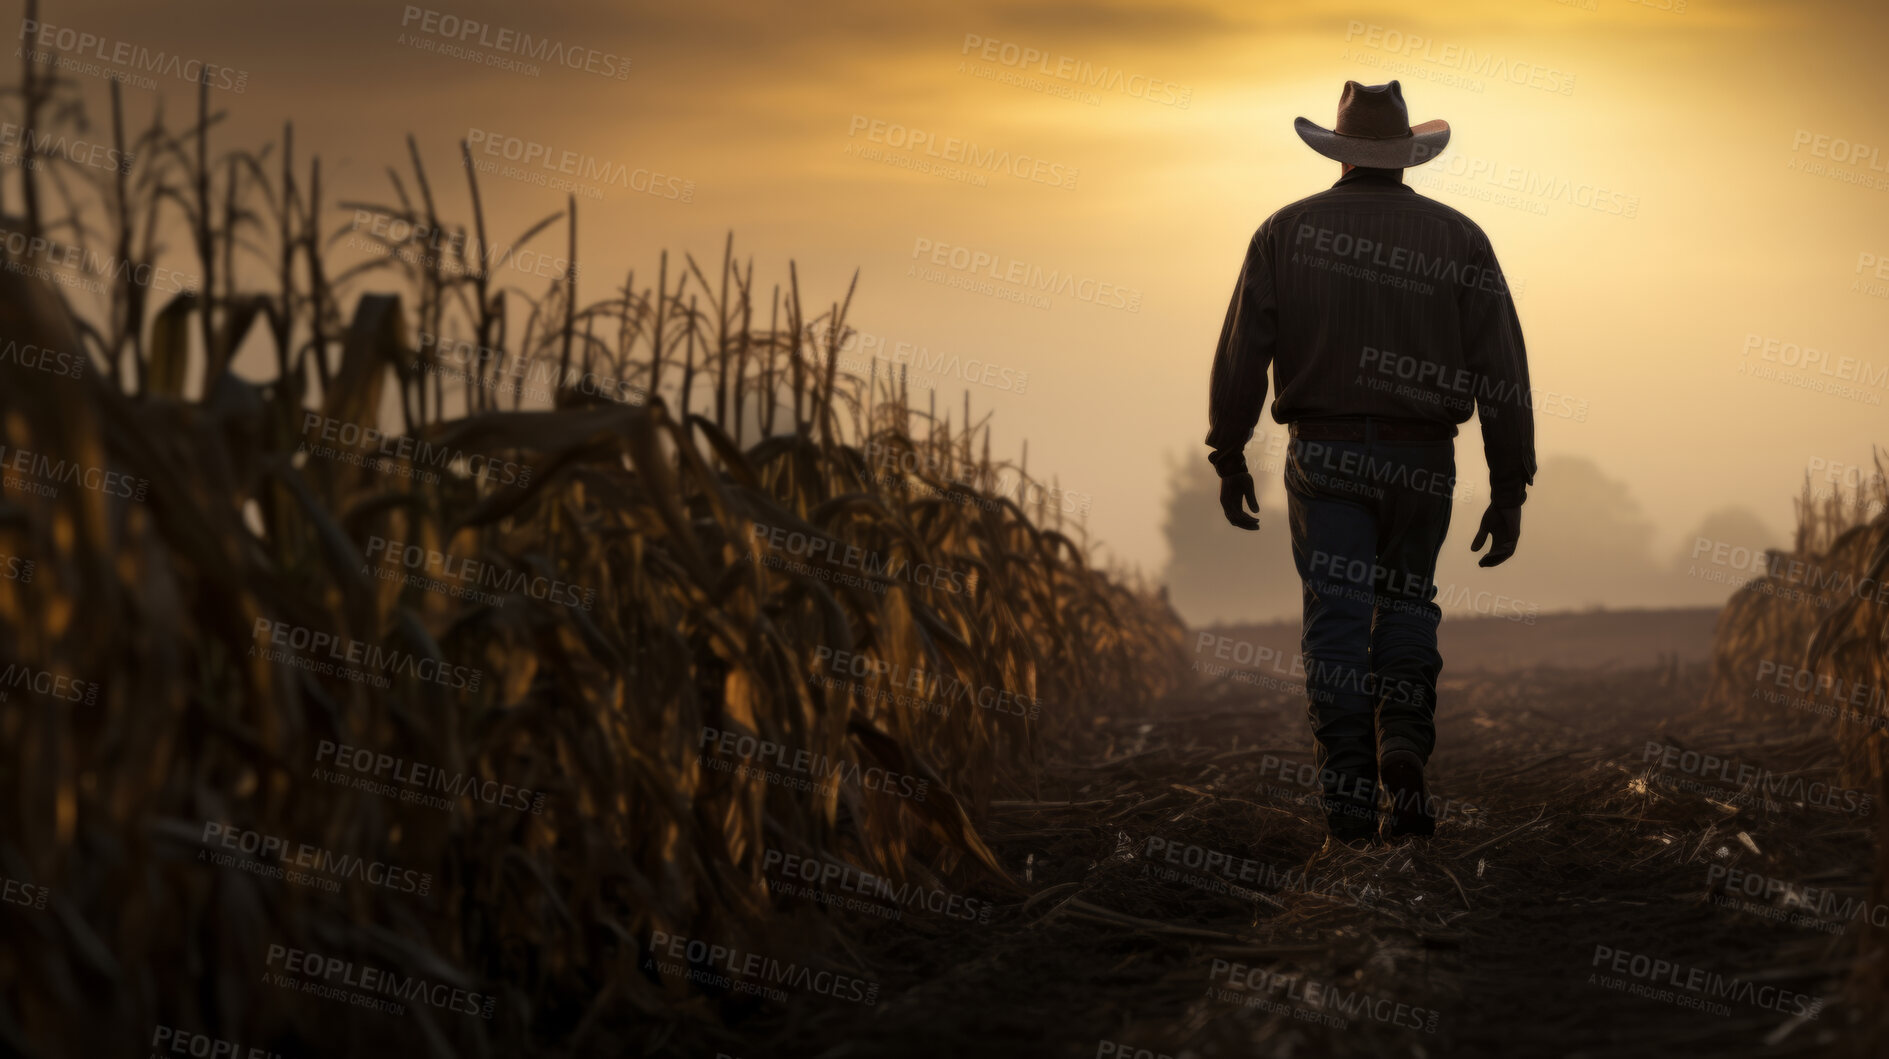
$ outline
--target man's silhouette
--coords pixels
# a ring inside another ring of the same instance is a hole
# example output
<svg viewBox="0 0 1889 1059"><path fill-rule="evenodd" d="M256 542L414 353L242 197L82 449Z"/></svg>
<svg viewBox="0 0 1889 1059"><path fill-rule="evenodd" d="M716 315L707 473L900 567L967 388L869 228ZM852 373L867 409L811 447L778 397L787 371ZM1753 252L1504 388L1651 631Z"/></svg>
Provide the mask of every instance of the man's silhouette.
<svg viewBox="0 0 1889 1059"><path fill-rule="evenodd" d="M1489 240L1468 217L1403 185L1402 169L1433 159L1449 140L1449 127L1440 119L1411 127L1398 81L1383 85L1345 84L1335 130L1298 118L1296 132L1314 150L1344 164L1333 187L1282 208L1261 224L1250 242L1219 341L1212 370L1209 434L1225 517L1238 528L1258 530L1258 500L1242 454L1262 410L1270 367L1277 385L1272 416L1289 427L1292 439L1285 475L1294 561L1304 587L1303 653L1325 812L1333 840L1361 845L1376 839L1378 786L1390 796L1389 835L1430 835L1435 827L1422 776L1434 744L1440 610L1432 577L1451 513L1456 426L1478 413L1490 475L1490 502L1471 548L1495 541L1479 565L1496 566L1515 552L1522 505L1536 469L1528 375L1519 320Z"/></svg>

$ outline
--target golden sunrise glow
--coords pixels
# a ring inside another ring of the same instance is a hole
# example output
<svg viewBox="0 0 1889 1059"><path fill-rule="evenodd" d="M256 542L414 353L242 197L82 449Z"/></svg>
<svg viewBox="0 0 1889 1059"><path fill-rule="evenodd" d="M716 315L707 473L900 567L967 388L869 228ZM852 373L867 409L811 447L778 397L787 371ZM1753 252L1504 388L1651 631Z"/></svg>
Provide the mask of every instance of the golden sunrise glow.
<svg viewBox="0 0 1889 1059"><path fill-rule="evenodd" d="M1330 185L1338 170L1292 134L1295 115L1329 124L1343 81L1402 79L1413 122L1441 116L1454 128L1449 153L1409 180L1480 222L1517 285L1536 387L1585 406L1582 418L1539 416L1540 456L1581 455L1624 484L1657 529L1654 552L1665 556L1712 510L1737 503L1785 534L1793 496L1811 462L1863 464L1889 421L1889 385L1867 381L1889 363L1889 296L1867 261L1889 259L1889 122L1878 100L1836 88L1821 72L1873 69L1886 24L1881 8L1689 0L1429 4L1026 5L708 4L576 14L546 5L455 4L451 12L632 57L622 81L552 67L526 77L402 44L404 5L332 4L308 11L229 4L226 18L185 23L148 4L101 4L60 17L251 68L247 90L223 96L229 137L271 137L293 118L300 150L324 155L337 199L390 199L383 172L415 134L444 203L463 206L456 145L472 129L688 179L696 188L691 203L615 189L600 200L579 199L587 298L603 297L628 269L653 270L659 250L714 257L727 230L770 279L793 257L811 303L836 299L859 268L853 320L869 333L1029 373L1024 393L974 385L974 406L995 411L999 447L1029 440L1031 465L1094 497L1090 527L1111 554L1157 572L1166 558L1160 527L1171 459L1202 460L1206 371L1242 246L1258 221L1282 204ZM1138 312L1057 296L1046 310L907 274L940 244L1136 292ZM869 131L877 121L1040 160L1074 175L1071 186L992 171L980 187L847 153L849 148L893 150ZM1863 365L1840 395L1739 373L1775 339ZM489 177L482 187L497 230L515 232L564 205L561 191ZM1063 60L1125 74L1118 88L1054 74ZM1480 450L1472 425L1458 451L1464 479L1481 480ZM1005 44L1042 53L1040 63L1006 62ZM962 381L940 379L939 397L957 408ZM1836 143L1882 148L1846 163ZM1186 107L1150 98L1186 89ZM176 112L186 92L164 85Z"/></svg>

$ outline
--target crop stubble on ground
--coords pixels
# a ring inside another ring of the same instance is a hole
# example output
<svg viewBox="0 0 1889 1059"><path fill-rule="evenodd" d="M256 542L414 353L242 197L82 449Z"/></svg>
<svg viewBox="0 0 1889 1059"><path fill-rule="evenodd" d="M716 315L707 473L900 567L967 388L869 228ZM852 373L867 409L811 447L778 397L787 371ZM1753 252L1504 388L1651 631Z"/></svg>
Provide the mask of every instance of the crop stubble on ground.
<svg viewBox="0 0 1889 1059"><path fill-rule="evenodd" d="M1710 870L1715 863L1861 898L1873 852L1870 817L1797 803L1742 801L1737 786L1645 763L1648 743L1670 744L1813 780L1836 779L1826 743L1783 722L1765 731L1697 713L1703 666L1633 670L1533 670L1446 676L1431 790L1450 813L1432 842L1314 860L1323 831L1291 772L1312 762L1301 703L1286 688L1222 679L1152 716L1099 718L1080 743L1052 756L1035 798L997 803L986 835L1004 862L1036 895L1004 902L986 925L908 911L897 924L858 925L860 950L884 971L877 1007L802 1021L745 1054L1098 1056L1111 1041L1126 1055L1513 1055L1828 1054L1850 1013L1834 993L1863 923L1832 933L1713 903ZM1594 978L1599 945L1621 951L1832 999L1815 1022L1733 1000L1722 1015L1612 989ZM1345 1018L1340 1006L1362 998L1369 1010Z"/></svg>

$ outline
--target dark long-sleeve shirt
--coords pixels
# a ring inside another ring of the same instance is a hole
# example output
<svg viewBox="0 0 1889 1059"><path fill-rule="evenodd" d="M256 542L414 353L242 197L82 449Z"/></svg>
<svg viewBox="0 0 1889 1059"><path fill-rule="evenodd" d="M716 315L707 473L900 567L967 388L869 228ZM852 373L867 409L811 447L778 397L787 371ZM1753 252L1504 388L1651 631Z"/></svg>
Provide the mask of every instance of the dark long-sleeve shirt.
<svg viewBox="0 0 1889 1059"><path fill-rule="evenodd" d="M1532 406L1523 337L1514 304L1486 234L1465 215L1402 184L1400 171L1354 168L1329 189L1279 209L1260 226L1249 244L1214 357L1210 395L1210 459L1222 477L1246 471L1243 451L1263 410L1270 367L1278 385L1272 416L1280 423L1320 417L1365 416L1464 423L1474 409L1481 423L1494 503L1519 506L1536 471Z"/></svg>

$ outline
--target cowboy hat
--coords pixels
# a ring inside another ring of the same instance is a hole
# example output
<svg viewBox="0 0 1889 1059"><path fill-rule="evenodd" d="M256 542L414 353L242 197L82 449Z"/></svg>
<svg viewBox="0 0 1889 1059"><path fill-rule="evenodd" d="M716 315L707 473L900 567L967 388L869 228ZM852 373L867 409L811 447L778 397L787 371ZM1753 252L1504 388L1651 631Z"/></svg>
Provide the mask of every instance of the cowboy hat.
<svg viewBox="0 0 1889 1059"><path fill-rule="evenodd" d="M1309 147L1327 157L1359 167L1400 169L1433 160L1443 149L1451 136L1447 122L1437 119L1411 127L1398 80L1387 84L1367 86L1347 80L1341 97L1335 129L1326 129L1301 116L1295 120L1295 130Z"/></svg>

